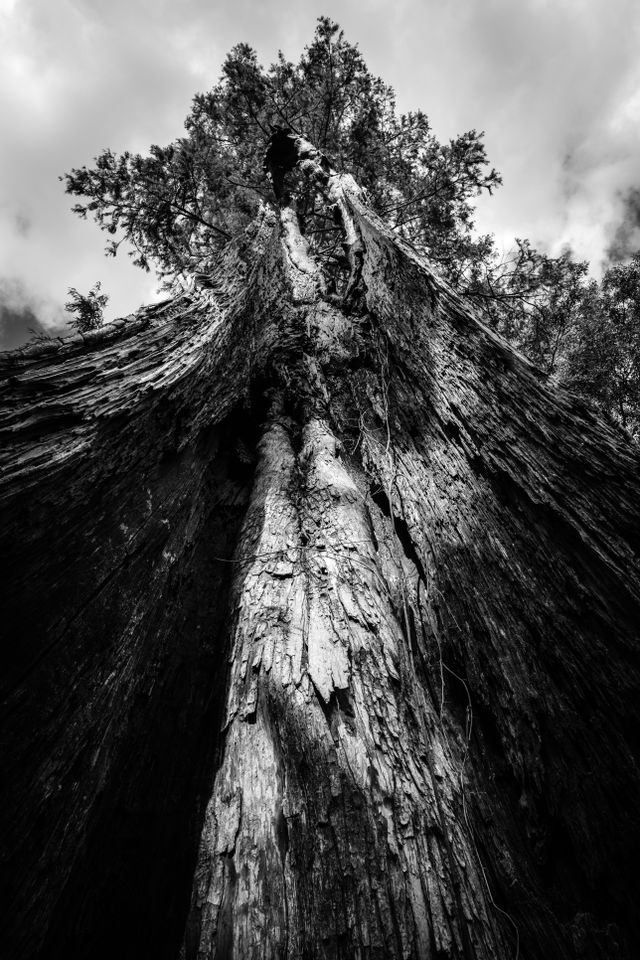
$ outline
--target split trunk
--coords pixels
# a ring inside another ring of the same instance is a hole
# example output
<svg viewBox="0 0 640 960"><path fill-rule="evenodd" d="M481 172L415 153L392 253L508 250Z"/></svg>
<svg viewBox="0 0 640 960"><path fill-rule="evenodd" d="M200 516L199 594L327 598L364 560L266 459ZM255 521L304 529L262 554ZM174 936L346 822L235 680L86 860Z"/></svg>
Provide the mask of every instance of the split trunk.
<svg viewBox="0 0 640 960"><path fill-rule="evenodd" d="M603 423L575 397L551 389L536 370L475 319L468 306L375 216L351 178L335 175L311 148L291 138L291 160L276 151L275 166L296 163L315 181L343 228L349 273L332 289L300 233L292 204L267 210L185 294L90 334L28 347L2 357L3 687L3 874L7 888L3 955L8 958L319 958L602 959L636 957L640 798L638 767L640 575L638 453L621 432Z"/></svg>

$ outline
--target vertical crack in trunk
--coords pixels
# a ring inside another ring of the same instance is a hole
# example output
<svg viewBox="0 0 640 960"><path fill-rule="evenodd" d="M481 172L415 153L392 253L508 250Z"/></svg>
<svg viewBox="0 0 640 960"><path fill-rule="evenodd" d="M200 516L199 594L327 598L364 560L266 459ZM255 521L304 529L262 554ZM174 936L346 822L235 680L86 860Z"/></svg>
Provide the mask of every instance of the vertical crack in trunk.
<svg viewBox="0 0 640 960"><path fill-rule="evenodd" d="M233 606L237 614L229 687L224 760L215 782L202 837L185 958L205 956L319 955L429 956L432 951L468 958L503 955L507 942L488 914L469 836L460 824L461 801L455 771L460 751L443 736L432 705L412 692L413 670L402 623L409 572L396 533L386 520L378 520L379 535L372 530L366 475L348 458L327 423L327 389L321 369L345 340L344 322L336 324L331 306L322 304L318 317L317 275L293 215L283 210L283 252L289 263L293 300L304 324L311 304L315 325L324 324L324 365L311 356L291 358L288 376L307 380L295 409L287 409L281 398L272 410L260 445L261 457L239 549ZM436 752L444 788L421 770L425 758ZM444 855L429 842L425 822L444 840ZM465 851L466 873L460 871L452 844ZM433 863L433 882L425 885L424 868ZM287 849L282 857L282 817L286 825ZM291 430L302 432L300 445L292 442ZM445 907L452 892L458 910ZM400 610L393 599L399 591L404 600Z"/></svg>

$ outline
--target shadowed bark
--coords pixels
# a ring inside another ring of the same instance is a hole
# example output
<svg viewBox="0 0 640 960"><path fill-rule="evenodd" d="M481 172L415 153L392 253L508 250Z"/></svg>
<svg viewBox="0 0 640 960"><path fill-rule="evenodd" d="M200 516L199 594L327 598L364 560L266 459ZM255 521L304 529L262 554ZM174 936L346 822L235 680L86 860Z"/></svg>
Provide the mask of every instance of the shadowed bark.
<svg viewBox="0 0 640 960"><path fill-rule="evenodd" d="M3 752L7 773L2 798L7 915L4 955L10 957L323 958L631 958L639 948L635 918L640 798L638 770L639 458L633 446L574 397L549 388L535 368L479 323L465 303L372 213L352 177L337 175L310 145L280 130L267 153L280 204L229 245L216 270L183 295L94 333L2 356L2 531L4 547ZM329 280L302 237L286 182L293 166L310 178L344 230L345 272Z"/></svg>

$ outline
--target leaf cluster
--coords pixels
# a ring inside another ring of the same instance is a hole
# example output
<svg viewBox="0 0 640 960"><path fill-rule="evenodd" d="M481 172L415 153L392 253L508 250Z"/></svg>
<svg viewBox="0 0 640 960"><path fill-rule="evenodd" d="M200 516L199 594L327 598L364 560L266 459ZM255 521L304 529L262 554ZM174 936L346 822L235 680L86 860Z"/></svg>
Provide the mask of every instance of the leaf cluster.
<svg viewBox="0 0 640 960"><path fill-rule="evenodd" d="M76 330L83 333L99 328L102 324L104 319L103 314L104 309L109 299L108 295L100 293L101 284L98 280L86 296L73 287L69 288L68 293L69 299L65 305L65 311L75 315L69 324Z"/></svg>

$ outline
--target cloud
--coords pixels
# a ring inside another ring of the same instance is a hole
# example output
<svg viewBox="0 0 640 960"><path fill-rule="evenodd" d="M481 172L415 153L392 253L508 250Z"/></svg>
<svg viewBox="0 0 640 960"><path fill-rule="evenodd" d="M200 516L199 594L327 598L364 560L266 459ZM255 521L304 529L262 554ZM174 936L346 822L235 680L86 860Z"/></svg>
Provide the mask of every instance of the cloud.
<svg viewBox="0 0 640 960"><path fill-rule="evenodd" d="M640 250L640 189L635 187L630 189L620 197L622 209L622 216L612 232L611 240L607 250L607 256L609 261L617 263L627 260L632 254Z"/></svg>
<svg viewBox="0 0 640 960"><path fill-rule="evenodd" d="M132 268L125 255L114 261L103 258L104 238L91 223L81 223L69 213L70 202L57 178L68 169L90 162L104 147L112 145L117 149L146 149L151 142L169 140L177 134L195 88L181 32L172 30L178 16L172 4L143 4L148 15L145 23L135 5L91 3L59 0L55 5L26 0L10 9L5 2L0 10L0 32L4 41L0 64L0 106L6 140L0 161L0 244L5 297L8 280L24 295L24 306L36 311L45 326L57 321L70 285L86 291L98 278L112 295L109 316L127 313L157 296L155 278ZM154 26L157 9L167 14L163 26Z"/></svg>
<svg viewBox="0 0 640 960"><path fill-rule="evenodd" d="M526 236L555 253L568 244L598 267L604 257L611 229L622 214L620 195L638 181L640 166L640 64L639 60L640 8L634 0L524 0L485 0L481 3L464 0L455 4L430 5L430 33L422 35L405 15L410 5L399 6L390 34L406 53L397 87L415 107L422 103L433 119L436 132L448 137L470 126L485 130L488 155L504 176L504 186L494 198L480 202L478 224L505 244L515 235ZM410 94L412 83L420 95Z"/></svg>
<svg viewBox="0 0 640 960"><path fill-rule="evenodd" d="M67 326L68 318L57 304L42 299L25 288L22 283L14 278L0 278L0 350L9 350L25 342L34 336L45 335L64 335L70 332Z"/></svg>
<svg viewBox="0 0 640 960"><path fill-rule="evenodd" d="M30 218L24 214L19 212L15 214L15 228L18 235L22 237L27 237L31 229L32 223Z"/></svg>
<svg viewBox="0 0 640 960"><path fill-rule="evenodd" d="M640 8L634 0L463 0L447 4L433 0L366 0L301 1L293 7L281 1L235 0L234 4L212 4L207 0L55 0L0 0L0 113L3 118L3 150L0 155L0 243L3 277L15 280L45 325L59 315L70 285L86 292L98 279L111 297L106 316L123 315L157 296L155 278L132 268L125 255L113 260L103 258L104 238L93 224L73 218L58 175L89 162L103 149L146 151L151 143L166 143L180 135L193 94L214 84L230 46L244 39L254 46L264 64L273 61L279 48L295 59L312 36L316 17L323 12L340 22L350 40L358 43L371 69L396 88L401 109L423 108L431 117L436 134L445 140L468 128L485 129L489 159L504 175L504 188L478 205L478 227L506 246L516 234L555 252L567 243L598 266L629 212L624 199L638 183L640 152Z"/></svg>
<svg viewBox="0 0 640 960"><path fill-rule="evenodd" d="M46 329L40 322L34 313L28 308L24 307L14 310L4 304L0 304L0 350L11 350L20 346L34 336L46 335Z"/></svg>
<svg viewBox="0 0 640 960"><path fill-rule="evenodd" d="M14 310L5 304L0 303L0 350L12 350L35 338L54 336L65 336L74 331L67 327L45 326L36 315L31 308L24 306Z"/></svg>

